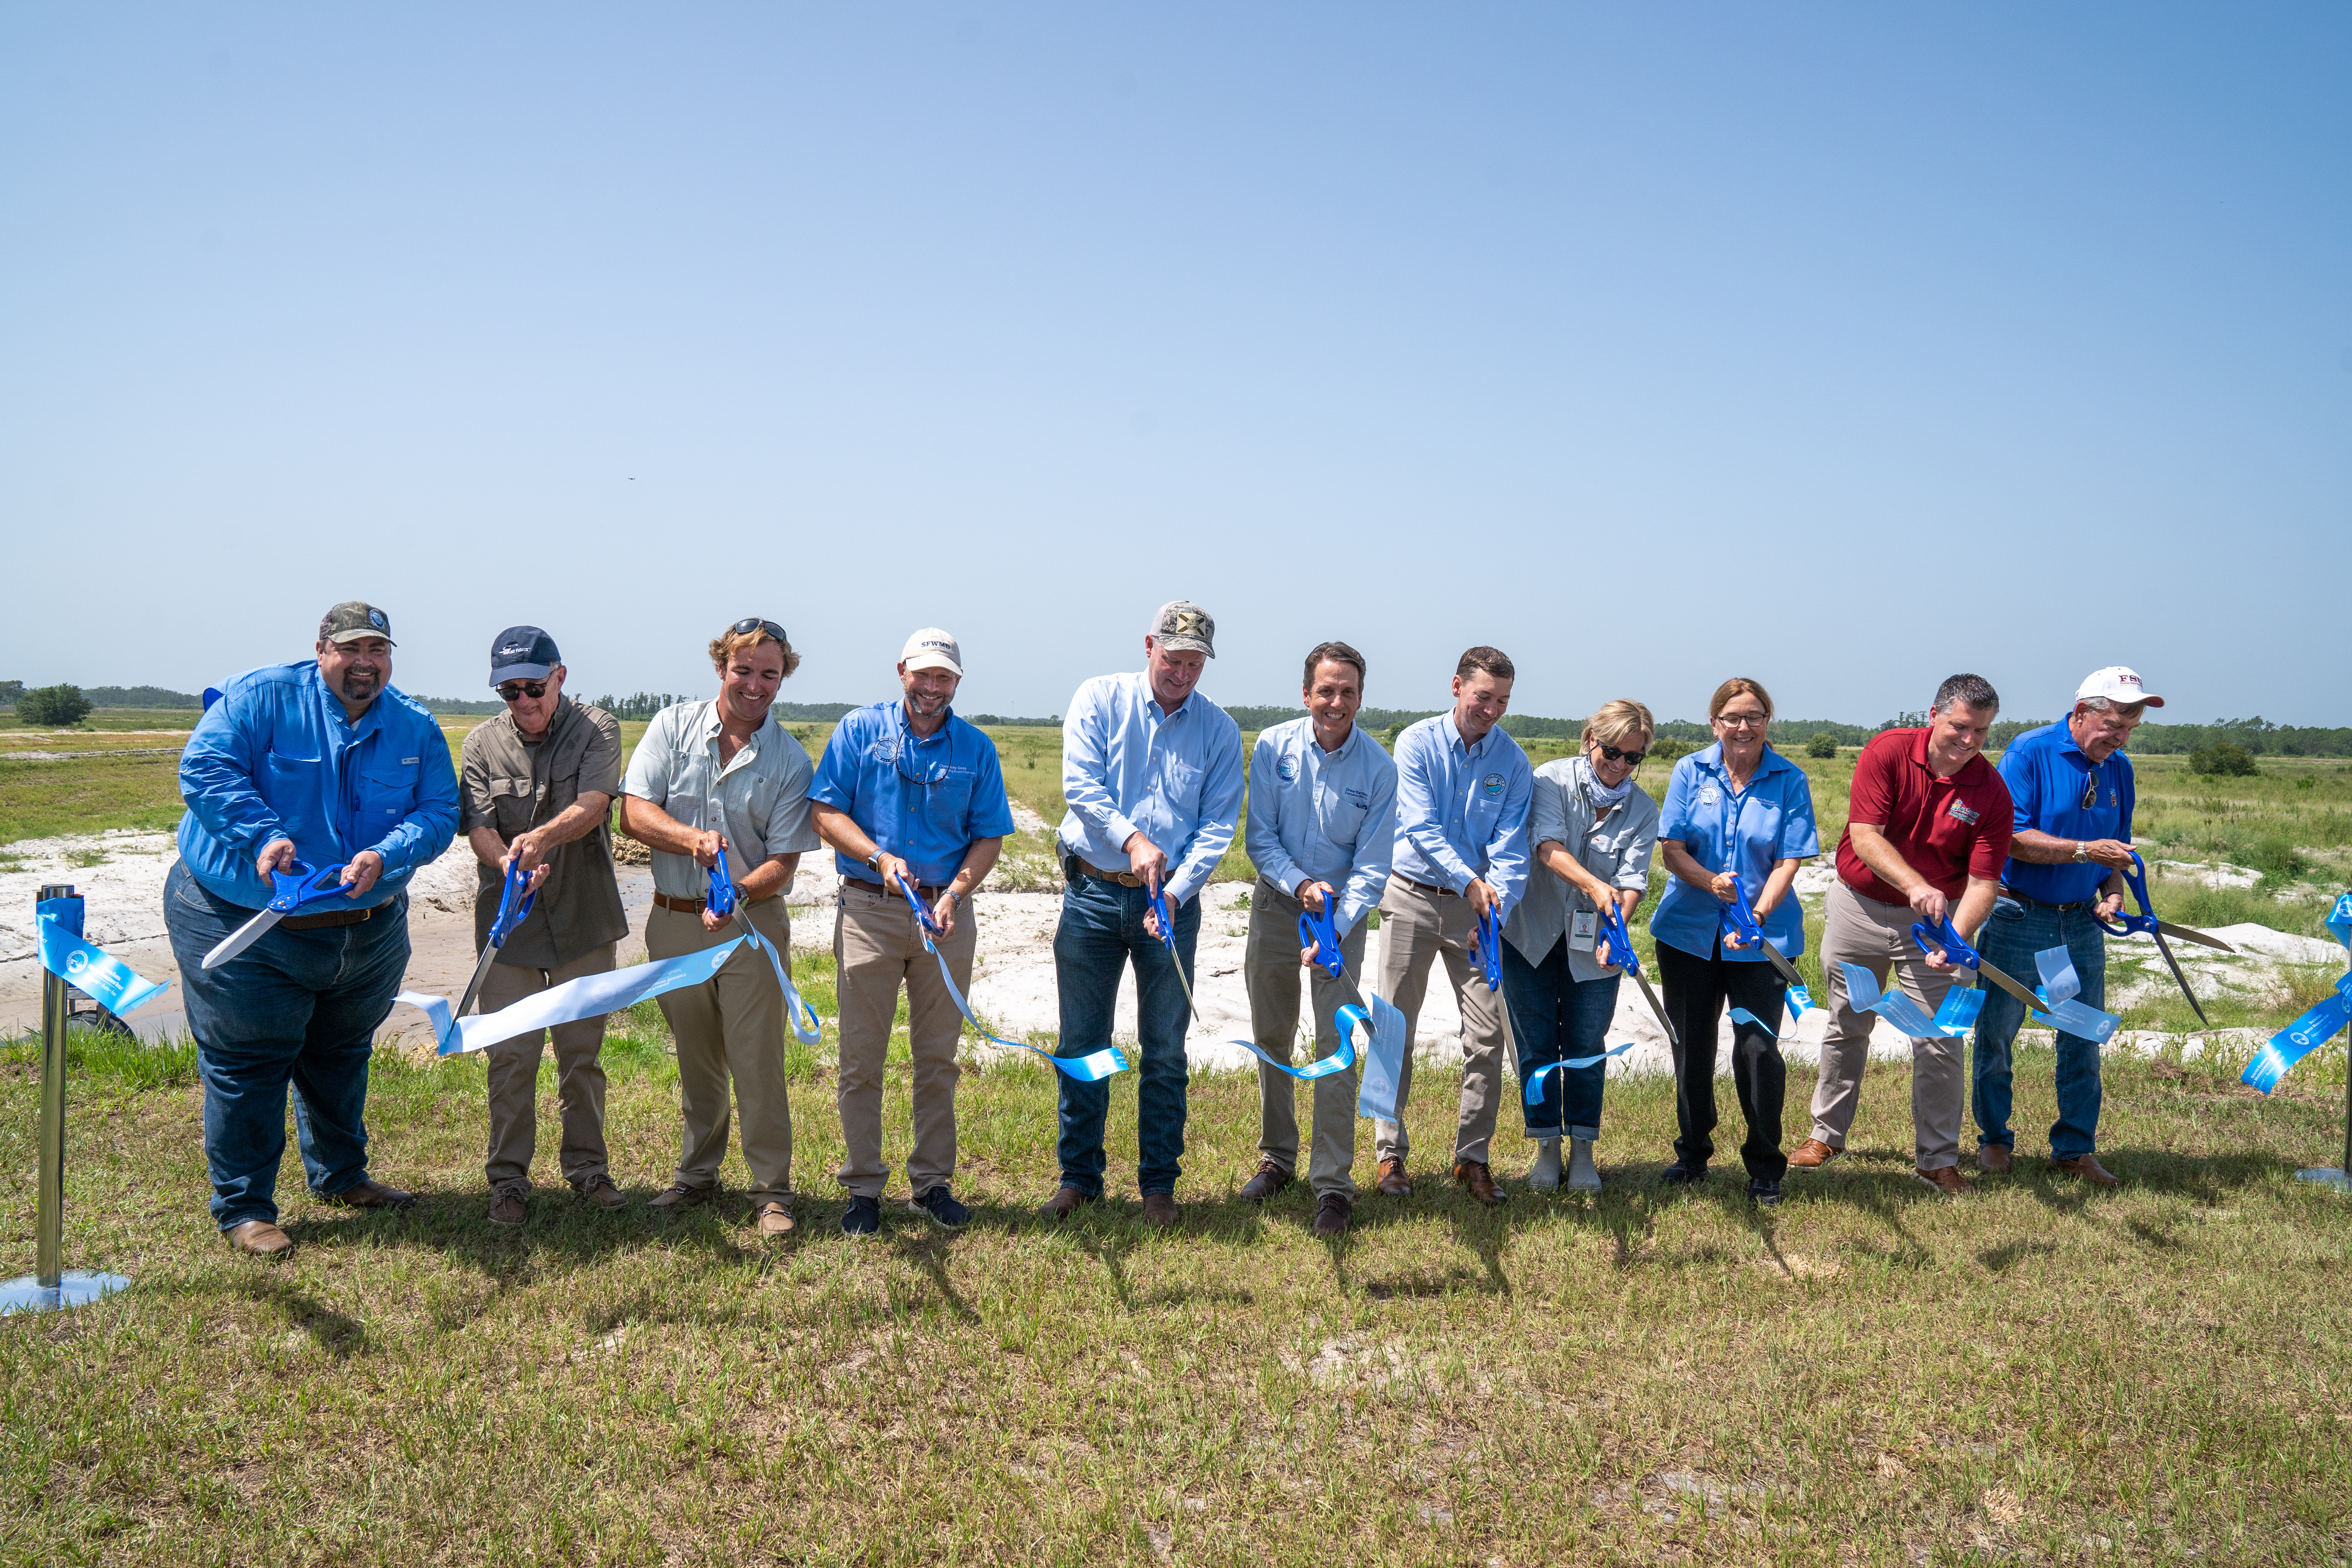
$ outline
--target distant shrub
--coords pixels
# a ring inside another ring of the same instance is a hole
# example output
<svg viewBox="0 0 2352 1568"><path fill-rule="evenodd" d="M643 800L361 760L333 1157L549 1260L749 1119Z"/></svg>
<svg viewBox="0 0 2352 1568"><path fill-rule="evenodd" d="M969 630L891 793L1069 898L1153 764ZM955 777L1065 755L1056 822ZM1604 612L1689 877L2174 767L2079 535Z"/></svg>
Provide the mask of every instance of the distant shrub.
<svg viewBox="0 0 2352 1568"><path fill-rule="evenodd" d="M1665 763L1672 763L1689 752L1692 748L1681 742L1670 739L1656 739L1648 752L1648 758Z"/></svg>
<svg viewBox="0 0 2352 1568"><path fill-rule="evenodd" d="M2231 742L2213 742L2195 749L2189 753L2189 765L2191 773L2216 776L2250 776L2258 774L2260 770L2252 755L2242 747Z"/></svg>
<svg viewBox="0 0 2352 1568"><path fill-rule="evenodd" d="M1808 739L1805 744L1805 752L1808 756L1818 759L1834 758L1838 753L1839 749L1835 737L1827 731L1817 730Z"/></svg>
<svg viewBox="0 0 2352 1568"><path fill-rule="evenodd" d="M58 685L25 691L16 703L19 722L28 726L63 727L77 724L91 711L93 705L79 688L70 685Z"/></svg>
<svg viewBox="0 0 2352 1568"><path fill-rule="evenodd" d="M2310 868L2311 861L2287 837L2272 835L2259 840L2247 854L2252 867L2276 881L2289 881L2301 876Z"/></svg>

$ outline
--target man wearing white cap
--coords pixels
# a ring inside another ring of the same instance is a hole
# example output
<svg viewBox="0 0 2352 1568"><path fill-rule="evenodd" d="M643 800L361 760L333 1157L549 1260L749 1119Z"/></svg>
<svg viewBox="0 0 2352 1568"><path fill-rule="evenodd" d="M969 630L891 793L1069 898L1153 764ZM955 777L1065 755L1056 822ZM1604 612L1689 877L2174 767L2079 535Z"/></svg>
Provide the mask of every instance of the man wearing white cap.
<svg viewBox="0 0 2352 1568"><path fill-rule="evenodd" d="M846 1149L838 1181L851 1197L841 1226L850 1237L876 1235L887 1173L882 1159L881 1110L884 1067L900 987L907 991L913 1078L908 1208L952 1229L971 1217L950 1191L956 1154L955 1089L961 1016L901 888L912 888L942 933L933 939L960 991L969 994L977 922L969 897L995 864L1013 824L994 745L983 732L951 713L962 673L960 647L947 631L927 626L908 637L897 668L904 696L845 716L828 742L810 792L815 831L835 852L843 879L835 936L841 1039L837 1101Z"/></svg>
<svg viewBox="0 0 2352 1568"><path fill-rule="evenodd" d="M2078 1000L2094 1009L2104 1006L2105 939L2097 921L2113 918L2125 897L2135 801L2134 773L2124 749L2147 707L2163 705L2128 668L2110 667L2084 679L2067 719L2021 733L2005 749L2000 769L2013 803L2013 836L1995 905L1982 930L1979 947L1989 963L2016 977L2035 975L2035 952L2065 946L2083 986ZM2026 1009L2005 991L1990 987L1975 1030L1971 1101L1979 1137L1978 1166L1993 1174L2011 1170L2014 1136L2008 1123L2011 1102L2011 1046ZM2057 1037L2056 1094L2059 1118L2049 1131L2054 1168L2105 1187L2118 1184L2095 1157L2095 1132L2102 1100L2098 1044L2061 1031Z"/></svg>

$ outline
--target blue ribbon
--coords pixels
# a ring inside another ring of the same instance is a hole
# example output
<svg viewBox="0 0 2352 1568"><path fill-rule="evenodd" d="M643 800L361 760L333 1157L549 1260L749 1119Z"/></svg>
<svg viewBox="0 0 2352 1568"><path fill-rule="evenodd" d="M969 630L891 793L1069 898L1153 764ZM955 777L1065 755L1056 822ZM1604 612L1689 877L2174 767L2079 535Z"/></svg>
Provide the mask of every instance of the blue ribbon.
<svg viewBox="0 0 2352 1568"><path fill-rule="evenodd" d="M1856 1010L1876 1012L1910 1037L1958 1037L1968 1032L1985 1003L1985 992L1980 988L1953 987L1932 1019L1918 1004L1899 990L1882 993L1874 977L1862 966L1847 963L1841 965L1848 983L1850 999Z"/></svg>
<svg viewBox="0 0 2352 1568"><path fill-rule="evenodd" d="M1366 997L1367 1008L1344 1006L1337 1014L1343 1036L1350 1036L1357 1023L1370 1023L1371 1039L1364 1053L1358 1104L1359 1116L1393 1121L1400 1119L1398 1101L1405 1052L1411 1048L1410 1034L1402 1014L1385 999L1373 993Z"/></svg>
<svg viewBox="0 0 2352 1568"><path fill-rule="evenodd" d="M1597 1065L1633 1048L1633 1042L1627 1043L1594 1055L1555 1061L1536 1071L1525 1079L1524 1095L1525 1103L1531 1106L1539 1103L1543 1097L1543 1079L1553 1071L1579 1070Z"/></svg>
<svg viewBox="0 0 2352 1568"><path fill-rule="evenodd" d="M1336 1014L1341 1040L1332 1054L1303 1068L1295 1068L1271 1056L1253 1041L1229 1038L1226 1043L1243 1047L1271 1067L1301 1080L1311 1080L1349 1069L1357 1061L1352 1032L1359 1022L1370 1026L1363 1009L1345 1005ZM1183 974L1181 961L1175 945L1171 915L1163 890L1155 883L1148 890L1149 907L1158 925L1161 942L1167 947L1192 1016L1198 1016L1198 1009ZM1301 932L1308 931L1307 918L1302 913ZM1338 958L1336 935L1328 951ZM1345 966L1343 959L1332 969L1335 975Z"/></svg>
<svg viewBox="0 0 2352 1568"><path fill-rule="evenodd" d="M2067 947L2060 946L2036 952L2035 963L2042 983L2035 990L2046 1011L2032 1015L2034 1021L2103 1045L2121 1024L2119 1016L2092 1008L2073 999L2080 994L2081 984Z"/></svg>
<svg viewBox="0 0 2352 1568"><path fill-rule="evenodd" d="M2244 1070L2241 1080L2268 1095L2294 1065L2352 1022L2352 969L2336 984L2336 994L2315 1005L2270 1039ZM2352 891L2339 896L2327 919L2327 927L2352 954Z"/></svg>
<svg viewBox="0 0 2352 1568"><path fill-rule="evenodd" d="M788 1021L796 1037L803 1044L814 1046L821 1042L821 1021L794 987L775 946L762 939L746 914L742 921L743 936L740 939L768 957L786 1005ZM733 915L738 906L738 895L730 875L726 851L720 848L709 871L708 903L712 911L722 916Z"/></svg>
<svg viewBox="0 0 2352 1568"><path fill-rule="evenodd" d="M931 938L941 930L903 876L898 879L899 889L915 914L924 946L939 964L941 981L961 1015L985 1040L1036 1055L1076 1081L1097 1081L1129 1068L1131 1063L1116 1046L1079 1058L1064 1058L1028 1044L995 1036L983 1025L954 983L947 963Z"/></svg>
<svg viewBox="0 0 2352 1568"><path fill-rule="evenodd" d="M127 1016L162 994L169 985L147 981L126 964L83 939L84 900L78 896L36 901L37 948L43 968L87 994L117 1016Z"/></svg>
<svg viewBox="0 0 2352 1568"><path fill-rule="evenodd" d="M672 958L578 978L525 998L499 1012L454 1018L452 1005L446 997L415 991L401 991L396 999L424 1010L434 1026L439 1057L478 1051L492 1044L563 1024L601 1016L653 996L706 982L713 977L746 939L739 937L717 946Z"/></svg>

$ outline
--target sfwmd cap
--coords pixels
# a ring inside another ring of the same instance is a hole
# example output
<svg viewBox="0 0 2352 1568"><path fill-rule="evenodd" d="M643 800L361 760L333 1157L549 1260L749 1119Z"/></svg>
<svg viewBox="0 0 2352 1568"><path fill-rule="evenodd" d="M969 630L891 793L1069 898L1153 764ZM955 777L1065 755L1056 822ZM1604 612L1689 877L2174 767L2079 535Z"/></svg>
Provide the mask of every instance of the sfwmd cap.
<svg viewBox="0 0 2352 1568"><path fill-rule="evenodd" d="M379 637L391 642L388 616L378 608L361 601L345 601L335 605L321 618L318 638L340 645L361 639Z"/></svg>
<svg viewBox="0 0 2352 1568"><path fill-rule="evenodd" d="M1150 632L1160 648L1167 651L1197 651L1213 658L1214 621L1205 610L1192 602L1180 600L1164 605L1156 614Z"/></svg>
<svg viewBox="0 0 2352 1568"><path fill-rule="evenodd" d="M942 668L961 678L963 672L959 644L952 635L940 627L926 627L914 632L905 643L900 661L908 671L925 668Z"/></svg>
<svg viewBox="0 0 2352 1568"><path fill-rule="evenodd" d="M2142 703L2151 707L2164 707L2164 698L2144 692L2140 675L2127 667L2108 667L2094 672L2084 679L2075 694L2077 702L2091 698L2105 698L2117 703L2134 704Z"/></svg>
<svg viewBox="0 0 2352 1568"><path fill-rule="evenodd" d="M556 643L544 630L529 625L507 627L494 639L491 653L489 684L494 688L509 680L544 680L554 666L562 662Z"/></svg>

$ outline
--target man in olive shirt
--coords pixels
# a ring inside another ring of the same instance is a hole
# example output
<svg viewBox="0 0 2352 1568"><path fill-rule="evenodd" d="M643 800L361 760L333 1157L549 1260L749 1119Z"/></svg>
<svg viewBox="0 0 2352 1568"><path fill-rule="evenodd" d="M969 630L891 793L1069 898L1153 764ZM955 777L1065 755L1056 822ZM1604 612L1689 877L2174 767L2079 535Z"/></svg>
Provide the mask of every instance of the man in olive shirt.
<svg viewBox="0 0 2352 1568"><path fill-rule="evenodd" d="M481 984L476 1010L487 1015L574 978L611 971L627 924L614 875L608 817L623 771L619 725L609 713L562 697L565 669L554 641L541 628L525 626L504 630L492 644L491 679L508 710L470 731L462 746L461 826L481 864L476 910L478 949L488 942L510 864L527 870L536 902L506 940ZM487 1048L490 1221L519 1226L525 1218L536 1136L536 1087L545 1030L497 1042ZM554 1026L563 1177L581 1197L607 1208L625 1202L609 1173L604 1131L606 1080L599 1061L604 1018L601 1016Z"/></svg>

